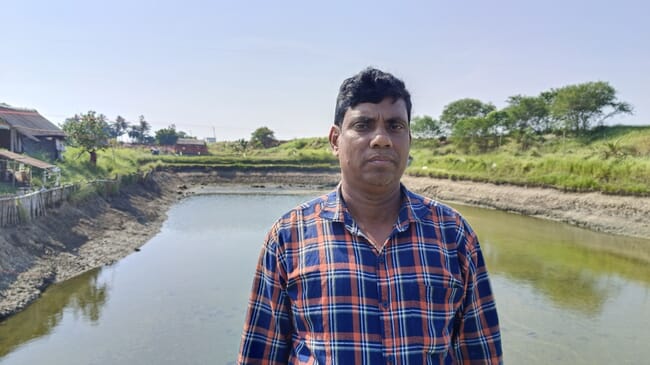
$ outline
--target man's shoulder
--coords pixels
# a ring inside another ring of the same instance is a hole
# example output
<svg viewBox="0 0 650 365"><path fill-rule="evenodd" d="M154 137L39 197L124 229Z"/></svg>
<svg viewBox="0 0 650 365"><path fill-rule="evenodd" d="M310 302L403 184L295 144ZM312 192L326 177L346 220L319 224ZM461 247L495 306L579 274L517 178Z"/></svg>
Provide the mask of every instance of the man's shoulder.
<svg viewBox="0 0 650 365"><path fill-rule="evenodd" d="M471 238L474 234L473 231L467 220L454 208L438 201L409 191L407 192L412 211L418 223L424 226L435 227L434 231L438 231L442 234L444 242L458 242L459 237ZM463 244L464 250L472 248Z"/></svg>
<svg viewBox="0 0 650 365"><path fill-rule="evenodd" d="M421 218L428 216L434 216L438 217L442 216L455 218L458 217L463 218L457 210L446 204L434 199L414 192L404 187L404 189L411 207L416 215Z"/></svg>
<svg viewBox="0 0 650 365"><path fill-rule="evenodd" d="M314 230L327 214L323 214L324 210L332 211L336 203L336 192L321 195L296 206L288 211L275 221L267 236L267 242L274 242L285 248L287 244L291 245L301 242L300 237L307 232L312 232L309 234L314 234Z"/></svg>
<svg viewBox="0 0 650 365"><path fill-rule="evenodd" d="M300 204L291 209L281 216L278 221L280 222L284 222L308 219L312 219L318 216L324 208L331 206L336 204L336 190L328 193L315 197Z"/></svg>

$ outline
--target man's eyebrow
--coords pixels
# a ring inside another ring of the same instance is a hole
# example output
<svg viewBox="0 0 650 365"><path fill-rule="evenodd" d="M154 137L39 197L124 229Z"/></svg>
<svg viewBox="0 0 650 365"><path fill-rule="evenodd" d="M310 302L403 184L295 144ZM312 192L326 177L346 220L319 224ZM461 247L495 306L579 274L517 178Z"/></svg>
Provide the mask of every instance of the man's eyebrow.
<svg viewBox="0 0 650 365"><path fill-rule="evenodd" d="M395 116L397 117L392 117L386 120L387 122L392 123L396 122L399 123L407 123L407 121L401 117L399 117Z"/></svg>
<svg viewBox="0 0 650 365"><path fill-rule="evenodd" d="M351 119L354 121L371 122L372 122L376 120L376 118L368 115L357 115L359 116L355 116Z"/></svg>

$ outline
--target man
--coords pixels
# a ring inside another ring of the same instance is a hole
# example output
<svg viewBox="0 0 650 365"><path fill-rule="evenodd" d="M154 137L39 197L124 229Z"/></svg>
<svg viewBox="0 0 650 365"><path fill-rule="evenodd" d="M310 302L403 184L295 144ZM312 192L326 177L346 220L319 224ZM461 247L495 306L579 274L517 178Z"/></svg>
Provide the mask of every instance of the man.
<svg viewBox="0 0 650 365"><path fill-rule="evenodd" d="M239 364L501 364L501 341L496 309L477 237L464 219L453 209L408 191L399 181L407 165L411 138L410 134L411 98L402 81L387 73L369 68L343 82L338 96L334 122L329 135L330 144L340 163L341 182L335 191L297 207L278 220L267 235L255 276L239 356Z"/></svg>

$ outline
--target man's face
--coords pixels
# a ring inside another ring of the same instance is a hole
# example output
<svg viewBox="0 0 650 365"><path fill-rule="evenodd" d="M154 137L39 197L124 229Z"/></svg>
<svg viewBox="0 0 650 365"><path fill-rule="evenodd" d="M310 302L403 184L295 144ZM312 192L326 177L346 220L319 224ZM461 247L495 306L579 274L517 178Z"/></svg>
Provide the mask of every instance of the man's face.
<svg viewBox="0 0 650 365"><path fill-rule="evenodd" d="M382 191L380 189L396 184L397 186L406 167L411 139L406 105L403 99L384 98L380 103L361 103L347 110L341 126L332 126L329 137L332 148L340 163L342 178L344 185L365 192Z"/></svg>

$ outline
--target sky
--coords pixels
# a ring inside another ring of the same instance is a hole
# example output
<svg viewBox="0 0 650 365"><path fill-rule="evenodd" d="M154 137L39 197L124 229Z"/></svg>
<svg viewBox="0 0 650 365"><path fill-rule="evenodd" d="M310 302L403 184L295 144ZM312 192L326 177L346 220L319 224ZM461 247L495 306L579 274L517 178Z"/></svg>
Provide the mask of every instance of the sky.
<svg viewBox="0 0 650 365"><path fill-rule="evenodd" d="M170 125L199 138L216 137L217 141L247 139L256 128L265 126L274 131L277 139L326 136L333 121L336 96L342 81L370 65L403 79L412 95L413 115L439 116L445 105L462 98L475 98L502 108L510 95L535 95L552 88L592 81L608 81L618 92L619 99L633 105L634 115L617 118L610 123L650 126L650 3L643 1L555 1L477 1L352 1L317 1L81 0L0 0L0 43L0 102L35 109L58 126L67 118L91 110L106 115L111 122L119 115L134 124L142 114L155 131Z"/></svg>

